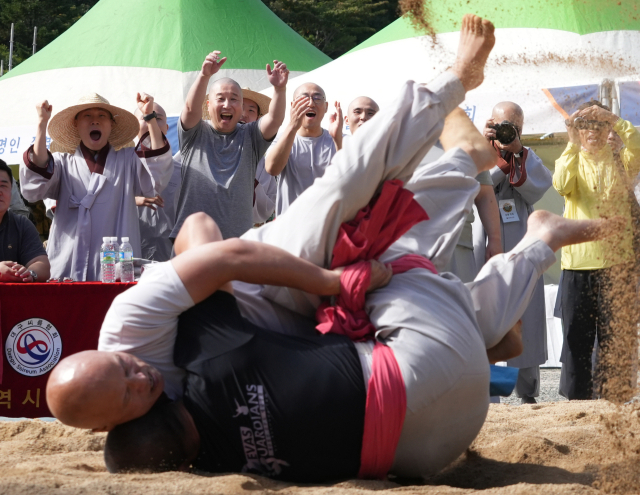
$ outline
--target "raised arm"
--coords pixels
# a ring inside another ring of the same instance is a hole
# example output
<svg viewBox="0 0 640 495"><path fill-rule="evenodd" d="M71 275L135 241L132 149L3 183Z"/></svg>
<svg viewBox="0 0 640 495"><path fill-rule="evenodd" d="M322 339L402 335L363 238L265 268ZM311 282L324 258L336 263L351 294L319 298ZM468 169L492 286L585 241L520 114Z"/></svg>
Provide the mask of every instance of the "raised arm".
<svg viewBox="0 0 640 495"><path fill-rule="evenodd" d="M46 144L46 133L48 122L52 114L52 105L49 105L47 99L36 106L36 108L38 115L38 124L35 141L33 147L33 152L31 157L31 162L35 165L41 168L46 168L49 160L49 156Z"/></svg>
<svg viewBox="0 0 640 495"><path fill-rule="evenodd" d="M569 138L567 147L559 158L555 161L555 171L553 175L553 186L561 196L565 196L571 193L575 186L578 171L579 157L579 153L581 149L580 138L578 130L573 123L579 112L576 112L565 122Z"/></svg>
<svg viewBox="0 0 640 495"><path fill-rule="evenodd" d="M200 72L190 89L180 118L180 122L184 130L188 130L196 126L202 118L202 105L205 99L208 84L211 77L217 73L226 60L226 56L220 59L220 51L214 51L207 55L204 61Z"/></svg>
<svg viewBox="0 0 640 495"><path fill-rule="evenodd" d="M290 121L283 130L277 141L272 144L265 157L265 169L267 173L273 176L279 175L285 167L289 158L295 137L302 124L303 119L308 107L311 103L311 98L300 96L293 102L290 114Z"/></svg>
<svg viewBox="0 0 640 495"><path fill-rule="evenodd" d="M340 102L335 101L334 105L336 109L334 113L330 115L329 120L329 125L328 130L334 142L337 151L342 150L343 136L343 115Z"/></svg>
<svg viewBox="0 0 640 495"><path fill-rule="evenodd" d="M147 121L147 125L151 144L151 150L157 150L162 148L166 145L161 131L155 118L152 119ZM150 95L144 93L137 93L137 105L143 116L145 116L153 113L153 108L154 98Z"/></svg>
<svg viewBox="0 0 640 495"><path fill-rule="evenodd" d="M260 129L263 136L267 141L273 140L284 120L286 109L286 86L288 79L289 72L285 63L274 60L274 66L273 71L268 63L266 67L268 79L274 88L273 97L269 107L269 112L260 120Z"/></svg>

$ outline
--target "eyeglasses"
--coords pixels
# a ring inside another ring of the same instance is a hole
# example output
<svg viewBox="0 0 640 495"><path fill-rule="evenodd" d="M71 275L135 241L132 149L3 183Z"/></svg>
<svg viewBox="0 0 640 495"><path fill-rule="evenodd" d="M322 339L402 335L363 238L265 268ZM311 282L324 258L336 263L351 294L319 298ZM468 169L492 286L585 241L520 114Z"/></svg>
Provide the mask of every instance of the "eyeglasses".
<svg viewBox="0 0 640 495"><path fill-rule="evenodd" d="M315 102L313 103L321 103L325 101L325 97L321 95L314 95L302 94L298 96L300 96L308 98L313 98L311 99Z"/></svg>
<svg viewBox="0 0 640 495"><path fill-rule="evenodd" d="M610 124L607 122L595 120L586 120L581 117L577 117L573 123L574 127L580 130L601 130L609 127Z"/></svg>

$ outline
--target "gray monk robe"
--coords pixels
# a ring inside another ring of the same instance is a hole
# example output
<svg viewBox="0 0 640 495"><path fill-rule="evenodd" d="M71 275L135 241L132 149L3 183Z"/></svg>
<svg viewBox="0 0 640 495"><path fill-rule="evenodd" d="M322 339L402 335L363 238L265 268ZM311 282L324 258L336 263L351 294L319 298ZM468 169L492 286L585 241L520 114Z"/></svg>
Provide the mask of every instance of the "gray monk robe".
<svg viewBox="0 0 640 495"><path fill-rule="evenodd" d="M135 256L140 257L141 252L138 213L135 202L135 195L152 197L161 192L169 182L173 169L170 145L165 139L165 146L158 150L150 150L139 144L136 148L126 148L115 151L109 144L95 155L80 143L74 154L64 153L50 153L47 168L37 167L31 160L32 147L24 153L24 162L20 167L21 188L23 196L31 202L49 198L57 201L55 215L48 242L47 251L51 265L51 276L55 278L70 277L77 281L96 281L100 279L100 249L103 236L128 236Z"/></svg>
<svg viewBox="0 0 640 495"><path fill-rule="evenodd" d="M510 252L526 234L528 217L534 210L533 205L542 198L544 194L552 185L552 176L539 157L529 148L525 147L521 158L516 157L511 153L503 153L503 158L491 171L494 189L501 215L501 233L503 252ZM545 302L544 293L544 284L542 276L538 281L531 301L522 318L522 331L524 350L522 354L516 358L508 361L508 365L519 368L530 368L544 363L547 359ZM484 264L486 236L482 229L474 228L474 252L478 267Z"/></svg>

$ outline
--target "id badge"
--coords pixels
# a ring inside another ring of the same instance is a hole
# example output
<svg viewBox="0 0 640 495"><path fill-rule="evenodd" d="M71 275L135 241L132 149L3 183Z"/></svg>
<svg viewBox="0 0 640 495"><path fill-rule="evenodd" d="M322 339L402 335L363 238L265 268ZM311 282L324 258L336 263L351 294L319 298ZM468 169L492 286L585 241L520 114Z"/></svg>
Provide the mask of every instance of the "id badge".
<svg viewBox="0 0 640 495"><path fill-rule="evenodd" d="M499 208L503 223L518 222L519 218L517 213L514 199L499 200Z"/></svg>

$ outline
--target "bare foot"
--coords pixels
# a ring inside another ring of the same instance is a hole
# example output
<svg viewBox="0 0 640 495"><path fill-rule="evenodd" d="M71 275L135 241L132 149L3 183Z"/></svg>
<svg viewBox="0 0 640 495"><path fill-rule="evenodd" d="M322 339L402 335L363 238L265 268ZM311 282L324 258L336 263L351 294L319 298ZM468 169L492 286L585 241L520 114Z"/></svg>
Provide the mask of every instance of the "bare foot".
<svg viewBox="0 0 640 495"><path fill-rule="evenodd" d="M572 220L564 218L544 210L539 210L534 212L528 217L526 237L531 236L539 239L546 243L554 252L564 246L603 239L623 229L625 224L625 218L618 216L606 219L578 220Z"/></svg>
<svg viewBox="0 0 640 495"><path fill-rule="evenodd" d="M523 351L522 332L521 334L522 322L520 319L516 324L503 338L497 345L487 350L487 355L490 363L492 364L514 358L520 355Z"/></svg>
<svg viewBox="0 0 640 495"><path fill-rule="evenodd" d="M497 162L497 152L478 130L466 114L461 108L457 107L446 118L440 140L445 151L455 147L459 147L471 157L476 165L479 173L486 170L490 170Z"/></svg>
<svg viewBox="0 0 640 495"><path fill-rule="evenodd" d="M493 24L487 20L471 14L467 14L463 17L460 35L460 39L457 56L456 60L451 70L461 81L466 91L469 91L478 87L482 82L484 78L484 69L488 57L495 43L494 28Z"/></svg>

